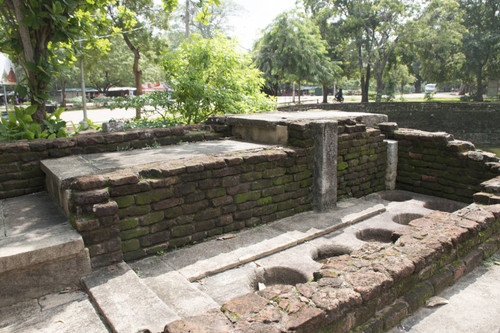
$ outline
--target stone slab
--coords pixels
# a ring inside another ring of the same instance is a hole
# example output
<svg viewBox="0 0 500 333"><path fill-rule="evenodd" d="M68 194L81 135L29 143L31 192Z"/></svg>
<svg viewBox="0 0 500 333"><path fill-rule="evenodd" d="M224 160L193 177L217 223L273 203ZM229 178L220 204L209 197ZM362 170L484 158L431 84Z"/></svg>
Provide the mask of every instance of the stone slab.
<svg viewBox="0 0 500 333"><path fill-rule="evenodd" d="M153 332L158 332L162 331L165 325L180 318L173 310L160 300L160 298L149 288L145 285L128 265L124 263L104 268L97 271L91 275L82 279L82 281L88 292L112 328L114 332L134 333L147 328Z"/></svg>
<svg viewBox="0 0 500 333"><path fill-rule="evenodd" d="M0 308L0 332L47 333L57 332L70 333L85 333L89 332L102 333L109 331L99 317L87 296L81 292L73 292L66 294L52 294L37 301L36 299L25 302L22 302L7 308Z"/></svg>
<svg viewBox="0 0 500 333"><path fill-rule="evenodd" d="M51 200L46 192L7 199L0 201L0 224L2 228L0 235L0 239L7 237L19 235L46 228L58 225L68 221L63 213Z"/></svg>
<svg viewBox="0 0 500 333"><path fill-rule="evenodd" d="M80 156L70 156L57 159L45 160L41 161L42 170L48 174L52 175L58 179L56 183L62 184L66 181L81 176L108 173L117 170L130 168L148 164L163 163L174 160L188 159L213 155L271 147L268 145L251 143L232 140L222 140L218 141L211 141L188 144L165 146L155 149L142 149L127 151L105 153L91 154Z"/></svg>
<svg viewBox="0 0 500 333"><path fill-rule="evenodd" d="M329 111L319 110L308 110L310 111L296 112L274 112L262 114L225 115L224 117L229 125L272 127L279 125L283 125L287 123L296 122L307 122L319 120L329 120L334 121L352 119L358 119L369 127L382 122L386 122L388 118L387 115L370 113L356 112Z"/></svg>
<svg viewBox="0 0 500 333"><path fill-rule="evenodd" d="M178 272L173 271L155 277L151 277L143 279L144 283L152 290L154 291L163 302L169 306L181 317L186 317L200 315L210 310L219 308L220 306L210 297L206 294L202 292L190 283Z"/></svg>

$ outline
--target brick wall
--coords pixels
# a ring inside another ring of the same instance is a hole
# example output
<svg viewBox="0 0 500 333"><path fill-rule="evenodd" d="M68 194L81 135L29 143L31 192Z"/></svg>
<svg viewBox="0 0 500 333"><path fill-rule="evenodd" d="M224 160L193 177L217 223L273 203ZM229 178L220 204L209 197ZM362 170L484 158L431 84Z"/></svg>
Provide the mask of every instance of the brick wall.
<svg viewBox="0 0 500 333"><path fill-rule="evenodd" d="M268 149L220 157L209 157L196 160L184 161L130 173L116 173L104 176L87 176L76 179L70 186L72 191L71 218L77 230L82 234L85 244L89 249L93 266L97 267L121 260L122 256L126 260L136 259L147 255L201 241L212 236L266 223L311 209L312 162L305 149Z"/></svg>
<svg viewBox="0 0 500 333"><path fill-rule="evenodd" d="M98 132L91 134L83 134L68 138L48 139L42 139L30 141L23 140L10 143L0 143L0 199L38 192L45 190L45 176L40 167L40 161L46 159L57 158L72 155L96 153L142 148L156 144L165 145L175 144L181 141L190 142L216 139L224 134L203 129L198 125L166 128L131 130L123 132L109 133ZM223 126L218 126L220 131L224 130Z"/></svg>
<svg viewBox="0 0 500 333"><path fill-rule="evenodd" d="M500 124L500 103L492 103L486 102L482 103L448 102L393 102L389 103L343 103L317 104L281 107L278 111L302 111L310 109L336 110L343 111L376 113L388 115L389 121L398 123L401 127L418 129L428 131L444 131L453 135L458 139L470 141L479 146L490 146L495 147L500 146Z"/></svg>
<svg viewBox="0 0 500 333"><path fill-rule="evenodd" d="M397 187L400 189L437 196L464 202L472 202L474 193L481 191L481 183L500 175L500 159L494 154L477 150L470 142L454 140L452 135L441 132L434 133L408 129L401 129L387 134L390 138L398 140L398 166Z"/></svg>
<svg viewBox="0 0 500 333"><path fill-rule="evenodd" d="M371 128L366 129L366 126L359 124L354 125L346 125L339 128L338 155L338 199L350 197L360 197L372 193L385 190L385 180L387 157L387 145L384 141L384 137L379 130Z"/></svg>

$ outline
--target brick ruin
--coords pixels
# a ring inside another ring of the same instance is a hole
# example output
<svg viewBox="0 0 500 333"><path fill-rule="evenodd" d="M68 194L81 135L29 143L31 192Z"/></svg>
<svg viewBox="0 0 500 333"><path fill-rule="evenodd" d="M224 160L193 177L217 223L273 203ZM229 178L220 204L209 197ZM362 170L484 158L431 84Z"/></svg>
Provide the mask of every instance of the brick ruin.
<svg viewBox="0 0 500 333"><path fill-rule="evenodd" d="M383 246L365 246L352 254L329 258L312 282L293 285L278 285L228 301L219 311L169 324L164 332L180 332L210 328L222 332L278 332L282 331L315 332L325 331L340 332L353 331L378 332L390 328L432 296L476 266L480 261L500 248L500 160L492 154L476 150L472 143L456 140L450 134L401 129L383 118L376 121L351 116L346 119L282 120L269 124L226 117L212 118L206 125L115 133L83 135L75 138L0 143L0 196L5 198L48 189L65 209L75 228L80 232L89 251L93 269L125 260L130 260L202 241L213 236L270 222L312 209L323 211L334 207L337 201L350 197L362 197L394 186L398 189L431 195L474 204L455 212L437 212L411 222L393 233L394 242ZM246 139L265 137L273 146L248 151L153 164L67 179L57 188L49 181L45 184L41 161L49 158L144 147L156 143L162 145L220 139L233 135ZM254 132L240 129L250 124L259 128ZM388 172L387 165L398 168Z"/></svg>

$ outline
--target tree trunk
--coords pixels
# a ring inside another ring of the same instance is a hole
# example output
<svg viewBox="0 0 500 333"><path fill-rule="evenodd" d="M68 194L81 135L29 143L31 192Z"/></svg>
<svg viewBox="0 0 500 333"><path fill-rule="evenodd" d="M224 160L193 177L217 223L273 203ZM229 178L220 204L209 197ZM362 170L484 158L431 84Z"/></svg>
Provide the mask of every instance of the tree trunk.
<svg viewBox="0 0 500 333"><path fill-rule="evenodd" d="M415 81L414 85L415 89L415 93L421 93L422 91L422 77L420 75L416 75L417 80Z"/></svg>
<svg viewBox="0 0 500 333"><path fill-rule="evenodd" d="M295 103L295 82L293 82L292 87L292 103Z"/></svg>
<svg viewBox="0 0 500 333"><path fill-rule="evenodd" d="M322 103L327 104L328 102L328 87L326 85L322 85L322 91L323 99Z"/></svg>
<svg viewBox="0 0 500 333"><path fill-rule="evenodd" d="M301 102L301 85L299 81L298 86L298 104L302 103Z"/></svg>
<svg viewBox="0 0 500 333"><path fill-rule="evenodd" d="M62 97L61 102L61 107L66 107L66 80L62 80L61 85L61 93Z"/></svg>
<svg viewBox="0 0 500 333"><path fill-rule="evenodd" d="M476 81L477 87L476 94L474 98L474 101L478 102L482 102L483 100L484 89L483 88L483 72L481 67L476 74Z"/></svg>
<svg viewBox="0 0 500 333"><path fill-rule="evenodd" d="M134 54L134 58L133 71L135 78L136 92L136 96L138 96L142 95L142 87L141 82L142 74L143 74L141 70L139 70L139 64L140 58L141 58L139 49L134 46L131 42L127 35L124 34L123 37L126 43L129 48ZM136 119L140 119L141 117L141 108L136 108Z"/></svg>
<svg viewBox="0 0 500 333"><path fill-rule="evenodd" d="M184 16L185 24L185 39L188 39L189 42L190 34L190 14L189 10L190 0L186 0L185 11L185 18Z"/></svg>
<svg viewBox="0 0 500 333"><path fill-rule="evenodd" d="M369 85L371 69L369 64L366 68L366 74L362 74L361 77L361 84L362 96L361 103L368 103L369 101Z"/></svg>
<svg viewBox="0 0 500 333"><path fill-rule="evenodd" d="M382 75L377 74L376 81L376 102L379 103L382 101L382 95L384 88L383 80Z"/></svg>

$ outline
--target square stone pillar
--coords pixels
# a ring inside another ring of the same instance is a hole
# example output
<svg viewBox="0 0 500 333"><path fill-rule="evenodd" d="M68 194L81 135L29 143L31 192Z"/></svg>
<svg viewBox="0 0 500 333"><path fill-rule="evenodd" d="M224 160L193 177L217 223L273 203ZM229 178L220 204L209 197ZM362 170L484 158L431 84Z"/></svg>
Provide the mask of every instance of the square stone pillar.
<svg viewBox="0 0 500 333"><path fill-rule="evenodd" d="M338 133L338 123L335 121L317 121L310 124L314 141L314 164L313 201L313 210L321 212L326 211L336 206L337 198L337 177Z"/></svg>
<svg viewBox="0 0 500 333"><path fill-rule="evenodd" d="M397 175L398 159L398 141L392 140L384 140L387 144L387 157L386 180L386 190L395 190L396 188Z"/></svg>

